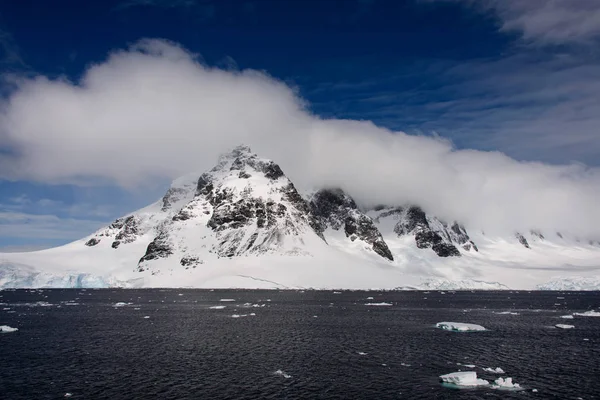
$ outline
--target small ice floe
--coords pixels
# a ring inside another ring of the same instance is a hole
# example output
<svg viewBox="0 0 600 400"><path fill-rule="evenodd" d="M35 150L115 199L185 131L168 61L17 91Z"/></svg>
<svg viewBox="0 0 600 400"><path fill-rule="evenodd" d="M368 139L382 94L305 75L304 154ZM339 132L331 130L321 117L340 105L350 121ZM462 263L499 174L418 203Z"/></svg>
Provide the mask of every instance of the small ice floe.
<svg viewBox="0 0 600 400"><path fill-rule="evenodd" d="M254 316L257 314L253 313L249 313L251 314L234 314L230 316L233 318L241 318L250 316Z"/></svg>
<svg viewBox="0 0 600 400"><path fill-rule="evenodd" d="M486 330L483 326L475 324L466 323L450 322L440 322L436 324L436 327L445 330L460 332L485 331Z"/></svg>
<svg viewBox="0 0 600 400"><path fill-rule="evenodd" d="M600 317L600 312L594 311L585 311L587 312L579 313L574 313L573 315L577 316L588 317Z"/></svg>
<svg viewBox="0 0 600 400"><path fill-rule="evenodd" d="M497 374L504 374L505 372L502 368L498 367L494 368L487 367L489 368L483 368L484 371Z"/></svg>
<svg viewBox="0 0 600 400"><path fill-rule="evenodd" d="M145 316L142 318L147 319L151 318L149 317L151 316Z"/></svg>
<svg viewBox="0 0 600 400"><path fill-rule="evenodd" d="M495 380L491 387L494 389L507 390L523 390L523 388L517 383L513 383L512 378L508 377L506 378L499 378Z"/></svg>
<svg viewBox="0 0 600 400"><path fill-rule="evenodd" d="M280 376L286 379L292 378L292 376L286 373L286 372L282 370L278 370L274 372L274 375Z"/></svg>
<svg viewBox="0 0 600 400"><path fill-rule="evenodd" d="M233 302L236 300L234 299L220 299L220 302Z"/></svg>
<svg viewBox="0 0 600 400"><path fill-rule="evenodd" d="M365 303L366 306L390 306L394 305L391 303L382 302L378 303Z"/></svg>
<svg viewBox="0 0 600 400"><path fill-rule="evenodd" d="M118 302L114 304L113 303L113 307L124 307L132 304L134 303Z"/></svg>
<svg viewBox="0 0 600 400"><path fill-rule="evenodd" d="M208 308L210 309L224 309L227 307L223 305L219 305L217 306L212 306Z"/></svg>
<svg viewBox="0 0 600 400"><path fill-rule="evenodd" d="M481 386L485 386L490 385L488 381L483 379L479 379L476 372L472 371L468 371L464 372L455 372L439 376L445 386L446 385L452 387L461 388L465 388Z"/></svg>
<svg viewBox="0 0 600 400"><path fill-rule="evenodd" d="M532 389L532 392L536 393L539 391L536 389Z"/></svg>
<svg viewBox="0 0 600 400"><path fill-rule="evenodd" d="M519 313L515 312L507 311L503 311L505 312L494 312L494 314L503 315L520 315Z"/></svg>
<svg viewBox="0 0 600 400"><path fill-rule="evenodd" d="M18 328L14 328L6 325L0 325L0 333L10 333L18 331Z"/></svg>
<svg viewBox="0 0 600 400"><path fill-rule="evenodd" d="M368 354L369 353L363 352L357 352L357 354L363 356Z"/></svg>
<svg viewBox="0 0 600 400"><path fill-rule="evenodd" d="M65 393L64 397L67 398L72 397L72 393L66 392L68 393Z"/></svg>
<svg viewBox="0 0 600 400"><path fill-rule="evenodd" d="M555 326L556 328L565 329L572 329L576 327L574 325L562 324L556 324Z"/></svg>
<svg viewBox="0 0 600 400"><path fill-rule="evenodd" d="M574 316L572 315L563 315L558 318L567 319L574 319Z"/></svg>

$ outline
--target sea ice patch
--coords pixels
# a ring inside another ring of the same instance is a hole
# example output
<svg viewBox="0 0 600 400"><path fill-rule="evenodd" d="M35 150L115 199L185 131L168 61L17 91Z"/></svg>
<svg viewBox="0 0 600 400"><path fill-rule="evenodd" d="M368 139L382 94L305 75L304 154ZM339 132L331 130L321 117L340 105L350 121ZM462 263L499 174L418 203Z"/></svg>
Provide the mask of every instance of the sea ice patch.
<svg viewBox="0 0 600 400"><path fill-rule="evenodd" d="M11 327L6 325L1 325L0 328L0 332L3 333L10 333L18 331L18 328Z"/></svg>
<svg viewBox="0 0 600 400"><path fill-rule="evenodd" d="M450 322L440 322L436 324L436 327L445 330L459 332L485 331L486 330L483 326L475 324L466 323Z"/></svg>
<svg viewBox="0 0 600 400"><path fill-rule="evenodd" d="M493 385L491 386L493 389L508 390L523 390L523 388L517 383L513 383L512 378L508 377L506 378L499 378L495 380Z"/></svg>
<svg viewBox="0 0 600 400"><path fill-rule="evenodd" d="M286 372L282 370L278 370L274 372L274 375L280 376L286 379L292 378L292 376L286 373Z"/></svg>
<svg viewBox="0 0 600 400"><path fill-rule="evenodd" d="M576 327L574 325L562 324L556 324L555 326L556 328L565 329L572 329Z"/></svg>
<svg viewBox="0 0 600 400"><path fill-rule="evenodd" d="M489 368L483 368L484 371L497 374L504 374L505 372L502 368L498 367L494 368L487 367Z"/></svg>
<svg viewBox="0 0 600 400"><path fill-rule="evenodd" d="M490 385L488 381L477 377L477 373L473 371L468 371L464 372L455 372L439 376L443 383L451 387L462 388L482 386Z"/></svg>
<svg viewBox="0 0 600 400"><path fill-rule="evenodd" d="M588 317L600 317L600 312L590 310L582 313L574 313L573 315L577 316Z"/></svg>

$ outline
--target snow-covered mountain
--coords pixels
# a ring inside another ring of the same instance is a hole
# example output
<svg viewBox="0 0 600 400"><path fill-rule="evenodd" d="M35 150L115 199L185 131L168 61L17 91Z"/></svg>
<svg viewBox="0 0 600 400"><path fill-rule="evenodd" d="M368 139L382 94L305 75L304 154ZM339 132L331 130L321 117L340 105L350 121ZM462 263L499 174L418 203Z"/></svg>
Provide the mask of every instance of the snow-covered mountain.
<svg viewBox="0 0 600 400"><path fill-rule="evenodd" d="M220 157L217 165L208 172L191 174L175 180L163 198L147 207L121 218L86 238L55 249L29 253L0 255L0 287L92 287L115 286L153 287L185 286L190 287L370 288L483 289L568 287L567 282L576 282L578 287L592 287L600 281L600 242L586 242L557 233L547 234L534 230L505 237L490 237L478 230L469 230L458 221L444 221L428 213L417 205L394 205L363 209L341 188L325 188L302 195L277 164L254 154L248 147L241 146Z"/></svg>

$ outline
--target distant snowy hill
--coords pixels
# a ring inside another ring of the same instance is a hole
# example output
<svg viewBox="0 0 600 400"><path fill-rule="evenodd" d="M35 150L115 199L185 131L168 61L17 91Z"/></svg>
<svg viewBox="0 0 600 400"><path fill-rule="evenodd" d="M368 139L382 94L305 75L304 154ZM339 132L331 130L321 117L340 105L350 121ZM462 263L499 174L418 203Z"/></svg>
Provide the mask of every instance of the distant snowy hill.
<svg viewBox="0 0 600 400"><path fill-rule="evenodd" d="M442 221L417 205L388 205L365 210L340 188L323 188L306 195L301 194L277 164L252 153L248 147L240 146L220 158L216 166L207 172L188 175L175 180L163 198L145 208L123 217L88 237L61 247L37 252L0 254L0 287L192 287L384 289L415 288L448 290L471 289L600 289L600 243L570 238L560 233L516 232L508 237L490 237L478 230L469 230L458 221Z"/></svg>

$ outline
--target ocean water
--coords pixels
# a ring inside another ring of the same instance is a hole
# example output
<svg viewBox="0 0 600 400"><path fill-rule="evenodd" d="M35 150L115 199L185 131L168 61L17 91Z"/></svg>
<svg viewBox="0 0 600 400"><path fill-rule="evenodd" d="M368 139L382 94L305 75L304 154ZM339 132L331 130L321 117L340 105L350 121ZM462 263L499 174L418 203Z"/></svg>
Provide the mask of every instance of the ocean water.
<svg viewBox="0 0 600 400"><path fill-rule="evenodd" d="M17 332L0 334L0 399L60 399L68 393L72 399L527 399L600 399L600 317L558 318L573 312L600 308L600 292L410 292L210 290L24 290L0 291L0 324L18 328ZM473 370L490 382L500 376L511 377L525 389L516 393L488 388L452 389L440 385L439 374ZM449 332L434 328L436 321L470 322L485 326L489 331L466 333ZM507 373L501 376L483 372L484 367L501 368ZM564 330L553 328L559 323L575 325L575 329ZM365 304L386 302L391 306L370 306ZM498 313L509 311L519 315Z"/></svg>

